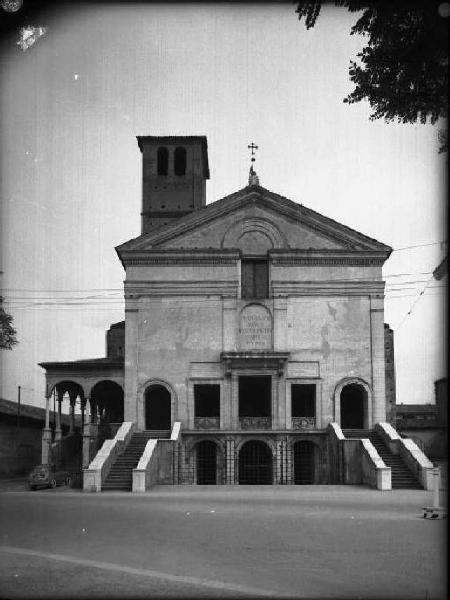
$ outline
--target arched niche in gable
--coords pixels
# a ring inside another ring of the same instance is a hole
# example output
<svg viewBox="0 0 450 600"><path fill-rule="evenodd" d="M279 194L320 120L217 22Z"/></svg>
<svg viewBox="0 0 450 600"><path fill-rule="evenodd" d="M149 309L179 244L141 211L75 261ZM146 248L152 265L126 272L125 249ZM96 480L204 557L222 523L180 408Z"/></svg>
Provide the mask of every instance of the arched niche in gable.
<svg viewBox="0 0 450 600"><path fill-rule="evenodd" d="M244 255L265 255L270 250L274 248L288 248L287 239L277 226L266 220L261 218L243 218L232 224L224 234L221 244L221 248L239 248Z"/></svg>

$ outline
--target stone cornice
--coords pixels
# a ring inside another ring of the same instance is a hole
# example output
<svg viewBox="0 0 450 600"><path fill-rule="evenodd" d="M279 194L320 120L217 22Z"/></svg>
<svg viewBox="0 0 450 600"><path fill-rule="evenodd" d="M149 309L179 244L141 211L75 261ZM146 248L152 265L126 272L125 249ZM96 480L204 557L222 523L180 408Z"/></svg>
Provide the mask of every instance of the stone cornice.
<svg viewBox="0 0 450 600"><path fill-rule="evenodd" d="M136 299L140 297L161 296L214 296L237 297L239 283L237 280L233 281L203 280L192 280L190 281L133 281L125 284L125 299Z"/></svg>
<svg viewBox="0 0 450 600"><path fill-rule="evenodd" d="M62 362L38 363L46 372L47 378L56 377L60 379L70 379L74 377L100 377L107 378L112 376L117 377L124 377L124 361L112 361L109 363L89 363L89 361L82 361L78 362Z"/></svg>
<svg viewBox="0 0 450 600"><path fill-rule="evenodd" d="M386 251L362 250L341 250L337 249L325 250L305 250L301 249L283 250L274 249L269 251L269 255L272 265L277 266L309 266L332 265L357 266L382 266L388 257L390 252Z"/></svg>
<svg viewBox="0 0 450 600"><path fill-rule="evenodd" d="M222 352L220 356L221 361L224 365L225 369L225 375L230 376L233 369L246 368L256 368L275 369L280 377L283 373L287 362L290 356L290 352L280 352L274 351L263 350L259 351L238 351Z"/></svg>
<svg viewBox="0 0 450 600"><path fill-rule="evenodd" d="M235 265L239 259L241 254L239 250L235 249L164 249L152 249L144 251L123 251L120 258L125 266L146 265L216 265L220 264L225 265Z"/></svg>
<svg viewBox="0 0 450 600"><path fill-rule="evenodd" d="M306 295L310 296L319 295L342 295L346 296L355 295L384 295L384 287L385 285L383 281L332 280L325 281L276 281L272 282L272 288L273 296L289 296Z"/></svg>

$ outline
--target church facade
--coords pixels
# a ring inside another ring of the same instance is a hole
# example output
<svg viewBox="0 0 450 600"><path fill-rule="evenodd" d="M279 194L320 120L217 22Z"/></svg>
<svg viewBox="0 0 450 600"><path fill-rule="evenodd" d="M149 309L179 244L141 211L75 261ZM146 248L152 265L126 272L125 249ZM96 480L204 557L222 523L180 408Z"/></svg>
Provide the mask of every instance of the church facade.
<svg viewBox="0 0 450 600"><path fill-rule="evenodd" d="M247 187L206 206L205 186L209 175L206 137L137 137L143 158L142 235L115 248L125 270L125 321L109 330L108 358L72 363L42 363L47 372L48 394L58 388L61 399L68 381L73 382L84 407L89 402L91 425L100 417L131 424L134 432L158 432L162 440L179 422L180 428L170 470L173 483L243 484L248 483L331 483L340 481L329 428L333 423L343 430L367 432L386 420L386 376L383 266L392 248L262 187L252 167ZM109 381L109 387L99 395L94 388Z"/></svg>

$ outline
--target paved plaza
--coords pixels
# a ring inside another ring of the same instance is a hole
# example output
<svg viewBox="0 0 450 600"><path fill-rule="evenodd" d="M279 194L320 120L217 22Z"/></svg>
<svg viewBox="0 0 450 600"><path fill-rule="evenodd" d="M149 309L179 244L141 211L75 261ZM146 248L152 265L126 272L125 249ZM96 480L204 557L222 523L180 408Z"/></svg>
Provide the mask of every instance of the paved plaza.
<svg viewBox="0 0 450 600"><path fill-rule="evenodd" d="M0 482L0 597L21 598L258 597L325 598L388 598L432 600L445 597L446 521L423 519L421 507L431 504L432 492L409 490L381 492L358 486L160 486L142 495L118 492L88 494L66 488L28 492L23 480Z"/></svg>

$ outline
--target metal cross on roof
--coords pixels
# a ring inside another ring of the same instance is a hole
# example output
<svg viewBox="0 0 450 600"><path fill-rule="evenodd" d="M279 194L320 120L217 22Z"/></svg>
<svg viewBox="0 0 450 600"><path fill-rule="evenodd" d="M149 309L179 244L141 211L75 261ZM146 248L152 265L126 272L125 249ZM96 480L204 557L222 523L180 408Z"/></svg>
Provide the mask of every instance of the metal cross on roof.
<svg viewBox="0 0 450 600"><path fill-rule="evenodd" d="M252 142L249 146L248 144L248 149L251 149L251 162L254 162L255 160L255 152L258 148L259 147Z"/></svg>

